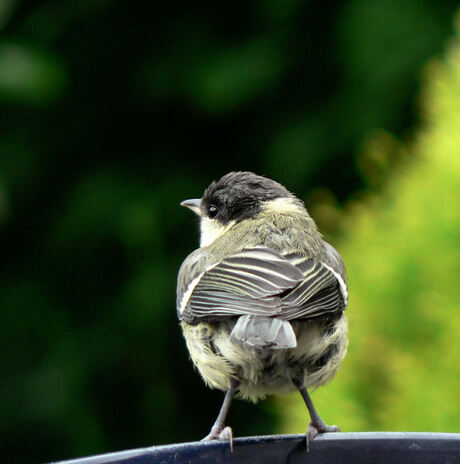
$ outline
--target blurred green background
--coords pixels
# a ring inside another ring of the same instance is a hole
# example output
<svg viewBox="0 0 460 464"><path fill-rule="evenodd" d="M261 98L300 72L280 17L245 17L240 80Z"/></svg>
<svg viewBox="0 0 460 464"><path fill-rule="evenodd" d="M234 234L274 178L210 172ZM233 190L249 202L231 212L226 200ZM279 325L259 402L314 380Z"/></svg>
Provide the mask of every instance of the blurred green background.
<svg viewBox="0 0 460 464"><path fill-rule="evenodd" d="M0 0L0 367L1 452L4 462L41 462L155 444L197 440L207 434L221 404L222 393L206 389L188 358L175 315L175 277L181 262L198 244L197 220L178 204L183 199L197 197L210 182L231 170L251 170L278 180L303 199L325 235L343 254L350 274L350 348L344 366L333 383L313 395L325 420L347 431L385 430L460 431L459 381L460 349L459 289L460 235L460 48L453 23L458 1L413 0L398 2L387 0L230 2L124 2L112 0ZM228 421L237 436L304 431L308 422L306 410L295 395L254 405L235 400Z"/></svg>

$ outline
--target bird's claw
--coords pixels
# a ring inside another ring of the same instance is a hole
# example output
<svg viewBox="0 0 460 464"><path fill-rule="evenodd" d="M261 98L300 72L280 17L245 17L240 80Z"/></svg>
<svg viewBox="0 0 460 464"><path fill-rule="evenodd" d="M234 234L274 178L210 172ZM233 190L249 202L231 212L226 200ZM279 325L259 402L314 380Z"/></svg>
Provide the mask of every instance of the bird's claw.
<svg viewBox="0 0 460 464"><path fill-rule="evenodd" d="M219 435L219 439L227 441L229 441L230 447L231 452L233 452L233 432L231 427L229 426L227 426L221 431Z"/></svg>
<svg viewBox="0 0 460 464"><path fill-rule="evenodd" d="M200 441L222 440L227 441L229 441L231 451L233 452L233 432L231 427L229 426L225 426L227 427L219 428L212 428L210 433L204 438Z"/></svg>
<svg viewBox="0 0 460 464"><path fill-rule="evenodd" d="M310 444L317 435L318 433L339 432L341 431L339 427L335 425L329 426L323 423L316 423L310 422L307 430L306 435L307 452L311 451L310 450Z"/></svg>

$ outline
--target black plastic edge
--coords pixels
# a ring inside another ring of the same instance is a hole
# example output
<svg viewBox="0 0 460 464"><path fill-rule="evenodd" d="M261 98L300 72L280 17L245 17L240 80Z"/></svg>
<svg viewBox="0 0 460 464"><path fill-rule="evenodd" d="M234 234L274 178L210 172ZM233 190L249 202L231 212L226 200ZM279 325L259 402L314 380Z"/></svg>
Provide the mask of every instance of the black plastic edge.
<svg viewBox="0 0 460 464"><path fill-rule="evenodd" d="M408 457L413 455L417 457L413 462L460 463L460 433L400 432L353 432L349 433L331 433L320 435L311 443L310 453L306 454L305 443L305 435L279 435L238 438L234 439L234 453L230 451L229 443L224 441L196 442L153 446L62 461L54 461L48 464L118 464L173 463L237 462L248 463L248 453L255 453L251 463L267 461L267 452L272 464L279 462L300 462L304 460L292 459L293 454L320 458L320 462L326 462L339 456L346 457L356 453L359 462L365 462L365 456L370 453L377 460L379 455L388 455L387 463L392 463L396 455L404 455L407 462L412 462ZM419 460L422 453L426 459ZM381 458L377 462L385 462ZM346 459L342 462L350 462Z"/></svg>

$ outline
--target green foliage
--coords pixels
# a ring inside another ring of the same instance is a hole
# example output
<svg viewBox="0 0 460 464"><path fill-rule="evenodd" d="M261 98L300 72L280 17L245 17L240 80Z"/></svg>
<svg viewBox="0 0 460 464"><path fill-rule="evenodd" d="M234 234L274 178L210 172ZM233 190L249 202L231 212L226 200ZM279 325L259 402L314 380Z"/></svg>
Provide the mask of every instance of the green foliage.
<svg viewBox="0 0 460 464"><path fill-rule="evenodd" d="M460 321L459 314L460 288L458 284L460 256L460 215L458 205L460 194L460 159L458 149L460 141L460 41L456 39L443 60L434 60L426 69L423 97L424 123L413 142L399 150L400 162L381 195L370 195L349 205L343 226L343 235L338 245L348 267L351 298L348 313L350 324L350 341L349 352L341 371L331 385L315 394L315 402L324 419L338 424L346 431L390 430L459 432L460 424L460 406L458 399L460 376ZM306 412L299 397L279 402L284 418L283 432L298 432L306 427ZM381 152L392 145L378 142L369 156L379 159L389 158L390 153Z"/></svg>
<svg viewBox="0 0 460 464"><path fill-rule="evenodd" d="M55 101L62 95L66 82L65 70L56 58L49 54L17 43L10 43L3 41L0 45L0 102L22 102L32 105L49 103Z"/></svg>

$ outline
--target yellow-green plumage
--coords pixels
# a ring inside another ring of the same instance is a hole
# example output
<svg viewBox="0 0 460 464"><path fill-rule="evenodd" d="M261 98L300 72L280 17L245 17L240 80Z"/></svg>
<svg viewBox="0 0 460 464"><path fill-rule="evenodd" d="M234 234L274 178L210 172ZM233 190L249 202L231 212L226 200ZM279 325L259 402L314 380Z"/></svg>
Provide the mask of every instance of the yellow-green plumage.
<svg viewBox="0 0 460 464"><path fill-rule="evenodd" d="M231 343L229 337L235 321L190 325L182 321L181 326L191 358L208 386L225 391L230 387L231 379L239 379L241 382L238 390L241 397L255 401L273 393L280 394L287 393L297 390L291 379L303 377L305 386L314 389L325 384L334 378L346 354L348 342L348 323L345 313L338 320L330 324L328 332L326 335L325 323L321 320L299 321L292 323L298 343L296 348L282 350L252 349ZM334 346L334 351L325 364L315 368L315 363L328 352L331 346Z"/></svg>

